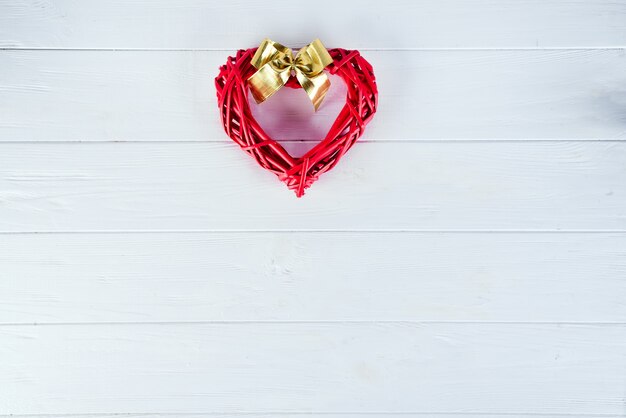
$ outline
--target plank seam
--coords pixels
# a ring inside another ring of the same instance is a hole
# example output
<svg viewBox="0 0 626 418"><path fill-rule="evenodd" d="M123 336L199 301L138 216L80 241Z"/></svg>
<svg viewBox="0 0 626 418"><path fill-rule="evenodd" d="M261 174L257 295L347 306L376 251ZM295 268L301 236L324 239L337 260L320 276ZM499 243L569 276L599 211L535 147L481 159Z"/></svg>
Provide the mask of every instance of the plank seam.
<svg viewBox="0 0 626 418"><path fill-rule="evenodd" d="M80 322L12 322L0 323L0 327L54 327L95 326L173 326L196 325L313 325L331 324L336 325L410 325L414 326L425 325L496 325L527 326L538 325L600 327L626 327L626 322L622 321L489 321L467 320L373 320L330 319L326 320L263 320L251 319L249 320L212 320L168 321L102 321Z"/></svg>
<svg viewBox="0 0 626 418"><path fill-rule="evenodd" d="M114 413L72 413L68 414L58 413L48 414L44 413L28 414L0 414L0 418L9 418L64 417L102 417L119 416L130 417L153 416L161 417L184 416L194 417L211 415L230 416L273 415L285 416L300 415L312 416L317 415L344 415L348 416L357 415L428 415L475 416L518 416L563 417L595 417L599 418L610 417L625 417L626 415L620 414L602 413L598 414L588 413L557 413L525 412L489 412L425 411L312 411L250 411L230 412L208 411L206 412L192 412L170 413L148 412L136 412L126 413L122 412Z"/></svg>
<svg viewBox="0 0 626 418"><path fill-rule="evenodd" d="M488 143L550 143L577 142L619 143L626 142L626 138L530 138L526 139L520 138L415 138L399 139L370 138L357 140L359 144L402 143ZM106 144L126 143L149 144L217 144L229 145L233 143L231 140L219 138L211 138L207 139L180 139L150 140L130 139L126 140L118 139L96 140L86 140L82 139L72 140L4 140L0 139L0 145L5 144ZM317 143L320 139L304 139L302 140L280 140L281 143Z"/></svg>
<svg viewBox="0 0 626 418"><path fill-rule="evenodd" d="M349 233L372 234L395 233L420 234L622 234L626 233L626 229L590 230L571 230L547 229L543 230L539 229L515 230L508 229L496 230L438 230L404 229L375 229L370 230L364 229L295 229L284 230L264 229L249 230L251 229L224 229L202 230L198 229L190 230L183 230L85 230L63 231L0 231L0 235L68 235L101 234L113 235L120 234L228 234L254 233L256 234L279 233L283 234L296 233Z"/></svg>
<svg viewBox="0 0 626 418"><path fill-rule="evenodd" d="M442 51L446 52L451 51L579 51L612 50L622 50L626 49L626 45L617 45L613 46L575 47L443 47L421 48L368 48L349 46L345 48L357 48L361 51L376 52L399 51ZM42 47L0 47L0 51L109 51L113 52L120 51L145 52L231 52L245 47L245 45L231 48L124 48L104 47L100 48Z"/></svg>

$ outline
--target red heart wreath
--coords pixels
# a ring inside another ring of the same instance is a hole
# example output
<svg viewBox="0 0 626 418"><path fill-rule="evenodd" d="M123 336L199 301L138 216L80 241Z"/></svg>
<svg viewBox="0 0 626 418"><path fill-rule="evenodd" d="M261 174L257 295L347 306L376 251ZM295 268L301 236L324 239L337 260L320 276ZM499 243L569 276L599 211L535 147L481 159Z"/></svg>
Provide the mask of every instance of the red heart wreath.
<svg viewBox="0 0 626 418"><path fill-rule="evenodd" d="M333 61L325 68L332 74L336 74L341 77L347 86L346 103L335 120L325 138L301 157L293 158L278 142L267 135L253 116L248 101L248 80L257 70L251 62L257 48L239 50L234 57L229 57L227 63L220 67L220 71L215 80L219 107L224 128L229 137L256 160L260 166L274 173L300 198L305 190L325 172L332 169L362 134L365 126L373 118L377 105L377 88L372 67L356 50L334 49L327 50ZM302 88L296 78L292 73L285 85L292 88Z"/></svg>

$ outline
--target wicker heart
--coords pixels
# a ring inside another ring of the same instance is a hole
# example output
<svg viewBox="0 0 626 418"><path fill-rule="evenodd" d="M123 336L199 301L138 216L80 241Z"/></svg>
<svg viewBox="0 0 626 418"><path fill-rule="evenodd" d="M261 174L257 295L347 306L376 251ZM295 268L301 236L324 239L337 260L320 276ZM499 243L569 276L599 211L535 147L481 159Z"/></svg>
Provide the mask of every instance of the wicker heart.
<svg viewBox="0 0 626 418"><path fill-rule="evenodd" d="M278 142L267 135L253 116L248 101L249 90L245 81L257 70L250 62L257 48L238 51L235 57L230 57L225 65L221 66L219 75L215 79L218 103L224 128L229 137L256 160L260 166L273 172L300 198L305 190L325 172L332 169L363 133L365 125L372 119L377 107L377 88L372 67L356 50L332 49L328 50L334 61L326 68L330 73L340 76L346 84L347 88L346 102L324 139L299 158L292 157ZM301 88L293 76L285 85L294 88Z"/></svg>

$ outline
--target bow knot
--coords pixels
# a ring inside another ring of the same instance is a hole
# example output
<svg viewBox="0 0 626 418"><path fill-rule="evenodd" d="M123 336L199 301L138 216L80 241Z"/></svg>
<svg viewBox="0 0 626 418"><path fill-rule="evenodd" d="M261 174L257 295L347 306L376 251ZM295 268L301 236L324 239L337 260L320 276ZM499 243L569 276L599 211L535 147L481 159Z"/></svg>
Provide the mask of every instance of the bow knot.
<svg viewBox="0 0 626 418"><path fill-rule="evenodd" d="M252 58L251 63L257 70L248 80L253 96L258 104L263 102L281 88L289 79L293 73L311 100L316 111L319 107L330 86L330 81L323 69L333 61L330 55L319 39L302 48L294 57L291 49L269 39L265 39L261 44Z"/></svg>

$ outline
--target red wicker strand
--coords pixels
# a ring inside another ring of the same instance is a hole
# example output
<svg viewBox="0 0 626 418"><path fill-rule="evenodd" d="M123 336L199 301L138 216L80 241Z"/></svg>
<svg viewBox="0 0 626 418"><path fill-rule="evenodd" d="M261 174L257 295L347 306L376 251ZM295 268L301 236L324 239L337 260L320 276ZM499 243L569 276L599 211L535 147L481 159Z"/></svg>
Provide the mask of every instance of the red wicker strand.
<svg viewBox="0 0 626 418"><path fill-rule="evenodd" d="M249 154L264 168L273 172L300 198L305 190L325 172L332 169L362 134L365 126L373 118L377 105L377 88L372 67L356 50L330 49L329 52L334 61L326 68L330 73L339 75L347 85L346 103L324 139L300 158L294 158L276 141L266 134L252 115L248 102L248 89L246 81L257 69L249 63L257 48L239 50L235 57L229 57L227 63L220 67L220 71L215 80L219 108L225 131L233 141ZM302 88L293 76L285 85L294 88Z"/></svg>

